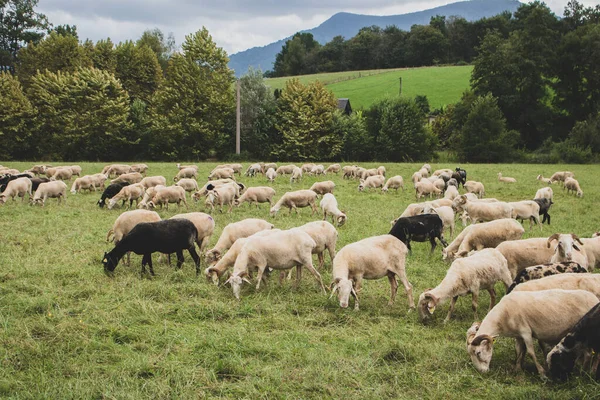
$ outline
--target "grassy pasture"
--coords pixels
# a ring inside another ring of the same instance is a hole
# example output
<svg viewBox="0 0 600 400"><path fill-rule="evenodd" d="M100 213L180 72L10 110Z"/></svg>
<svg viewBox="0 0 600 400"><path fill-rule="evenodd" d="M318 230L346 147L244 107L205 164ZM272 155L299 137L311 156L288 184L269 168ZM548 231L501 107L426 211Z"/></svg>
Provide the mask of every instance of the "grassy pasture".
<svg viewBox="0 0 600 400"><path fill-rule="evenodd" d="M0 397L15 398L390 398L584 398L597 396L599 385L589 377L578 374L563 384L541 381L530 358L526 358L526 372L514 373L514 339L500 338L496 343L490 374L482 375L474 369L465 350L465 333L473 319L469 298L459 300L453 320L443 326L447 304L437 308L433 324L422 326L415 311L410 313L401 287L395 305L387 306L389 287L388 280L365 281L361 297L361 311L339 309L337 301L319 293L314 279L305 270L301 287L294 291L288 281L281 288L274 279L259 291L245 286L240 303L235 300L229 287L217 288L195 273L189 256L179 272L154 258L157 277L140 279L141 256L132 256L132 266L118 265L113 280L103 275L101 260L104 251L113 247L105 242L106 234L122 210L98 210L96 194L69 195L66 207L51 199L44 209L11 202L0 207ZM556 185L551 227L526 232L525 237L548 236L555 232L573 232L585 238L600 228L600 215L595 204L600 192L596 181L600 166L512 165L463 165L471 178L486 183L486 196L509 200L531 199L540 185L534 177L568 169L576 174L586 195L581 199L567 195ZM337 248L369 236L388 233L391 221L415 198L412 190L384 195L378 192L358 193L357 183L335 176L337 201L350 217L346 225L340 228ZM414 288L415 301L423 290L439 284L447 268L439 252L430 257L428 243L416 243L407 262L407 275ZM217 226L210 245L215 243L225 224L248 217L269 218L266 204L257 209L245 205L229 214L214 213ZM303 208L298 216L282 211L272 222L281 229L294 227L319 218ZM309 177L292 186L286 178L276 180L277 198L286 191L309 187L317 178ZM385 164L389 176L400 174L407 180L420 164ZM149 173L172 179L176 171L174 164L151 163ZM516 185L500 184L495 177L498 172L518 178ZM101 171L102 163L80 163L85 174ZM484 316L490 301L485 292L480 297L480 319ZM266 178L240 179L249 186L267 185ZM332 266L327 255L322 279L329 284ZM177 207L158 211L164 219L177 213ZM33 163L0 163L22 170ZM201 176L206 177L213 164L201 164ZM203 206L190 203L190 210L204 211ZM433 164L434 169L456 165ZM505 290L498 284L499 295Z"/></svg>

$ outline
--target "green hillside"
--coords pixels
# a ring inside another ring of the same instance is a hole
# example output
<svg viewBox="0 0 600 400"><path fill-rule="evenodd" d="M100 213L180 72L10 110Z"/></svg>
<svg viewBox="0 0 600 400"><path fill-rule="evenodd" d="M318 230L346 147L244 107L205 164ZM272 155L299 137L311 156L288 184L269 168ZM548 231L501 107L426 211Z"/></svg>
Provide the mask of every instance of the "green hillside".
<svg viewBox="0 0 600 400"><path fill-rule="evenodd" d="M428 67L407 69L359 71L340 72L336 73L307 75L297 77L304 84L318 80L322 82L340 98L349 98L354 109L368 107L374 102L387 96L396 96L399 92L399 78L402 77L402 96L412 97L419 95L426 95L432 108L436 108L458 101L461 95L469 86L472 66L450 66L446 67ZM274 88L283 88L286 81L291 77L267 79L267 84Z"/></svg>

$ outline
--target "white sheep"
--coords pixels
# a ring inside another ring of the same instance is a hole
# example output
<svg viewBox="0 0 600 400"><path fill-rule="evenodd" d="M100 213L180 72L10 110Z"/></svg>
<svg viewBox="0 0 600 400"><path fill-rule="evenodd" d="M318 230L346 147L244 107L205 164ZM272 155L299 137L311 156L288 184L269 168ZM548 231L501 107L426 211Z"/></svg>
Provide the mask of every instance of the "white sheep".
<svg viewBox="0 0 600 400"><path fill-rule="evenodd" d="M384 176L380 175L372 175L374 176L370 176L365 179L360 179L360 183L358 187L358 191L362 191L366 188L379 188L384 186L385 178Z"/></svg>
<svg viewBox="0 0 600 400"><path fill-rule="evenodd" d="M333 193L334 189L336 185L333 181L323 181L321 182L316 182L312 185L310 189L319 195L323 195L327 193Z"/></svg>
<svg viewBox="0 0 600 400"><path fill-rule="evenodd" d="M501 172L499 172L498 175L498 180L499 182L510 183L516 183L517 181L515 178L511 177L503 177Z"/></svg>
<svg viewBox="0 0 600 400"><path fill-rule="evenodd" d="M223 205L229 205L228 214L232 211L237 196L239 196L239 186L235 183L229 183L222 186L214 188L208 194L216 197L212 207L214 210L214 203L218 204L220 207L220 212L223 212Z"/></svg>
<svg viewBox="0 0 600 400"><path fill-rule="evenodd" d="M344 179L350 179L355 177L356 176L357 166L344 166L342 169Z"/></svg>
<svg viewBox="0 0 600 400"><path fill-rule="evenodd" d="M126 234L130 232L138 223L145 222L156 222L161 220L161 217L155 211L141 210L130 210L122 213L115 221L111 229L108 231L106 239L107 242L111 241L111 235L113 243L118 244Z"/></svg>
<svg viewBox="0 0 600 400"><path fill-rule="evenodd" d="M145 190L143 196L142 200L138 203L137 208L140 209L146 209L148 208L148 204L159 190L161 190L167 186L163 185L156 185L158 186L151 187Z"/></svg>
<svg viewBox="0 0 600 400"><path fill-rule="evenodd" d="M245 176L249 176L252 177L261 172L262 168L262 166L258 163L254 163L249 166L245 173Z"/></svg>
<svg viewBox="0 0 600 400"><path fill-rule="evenodd" d="M144 177L140 182L141 185L146 189L160 185L166 186L166 178L162 176L151 176L149 177Z"/></svg>
<svg viewBox="0 0 600 400"><path fill-rule="evenodd" d="M549 185L552 184L552 180L549 178L544 178L541 174L537 176L536 179Z"/></svg>
<svg viewBox="0 0 600 400"><path fill-rule="evenodd" d="M324 166L319 164L320 165L317 165L313 166L310 172L310 175L323 175L324 173Z"/></svg>
<svg viewBox="0 0 600 400"><path fill-rule="evenodd" d="M176 176L172 179L176 182L181 179L186 178L191 178L196 179L197 177L198 172L197 168L191 168L187 167L189 168L184 168L180 169Z"/></svg>
<svg viewBox="0 0 600 400"><path fill-rule="evenodd" d="M312 169L315 165L314 163L305 163L300 167L302 171L303 172L310 173Z"/></svg>
<svg viewBox="0 0 600 400"><path fill-rule="evenodd" d="M234 200L234 204L239 207L243 202L248 202L251 207L254 203L258 209L260 203L266 203L268 202L271 207L272 203L272 200L276 192L273 188L264 186L260 187L250 187L236 200Z"/></svg>
<svg viewBox="0 0 600 400"><path fill-rule="evenodd" d="M131 171L131 166L122 164L113 164L107 167L109 168L105 171L103 170L102 172L107 174L109 177L114 176L119 176L123 174L129 173L130 169Z"/></svg>
<svg viewBox="0 0 600 400"><path fill-rule="evenodd" d="M274 225L261 219L249 218L237 222L228 224L223 230L217 242L213 248L208 250L205 255L206 264L212 265L221 257L224 252L228 250L237 239L241 238L245 238L254 234L260 231L273 229Z"/></svg>
<svg viewBox="0 0 600 400"><path fill-rule="evenodd" d="M336 198L332 193L328 193L323 196L323 198L320 202L320 206L323 211L323 220L326 220L328 214L331 215L332 223L334 223L334 219L337 220L337 226L343 226L347 219L345 212L339 210Z"/></svg>
<svg viewBox="0 0 600 400"><path fill-rule="evenodd" d="M282 166L278 167L276 170L277 174L280 175L292 174L296 166L292 164L284 166Z"/></svg>
<svg viewBox="0 0 600 400"><path fill-rule="evenodd" d="M130 172L138 172L142 174L145 174L149 168L147 164L139 163L141 164L135 164L130 167Z"/></svg>
<svg viewBox="0 0 600 400"><path fill-rule="evenodd" d="M417 199L428 196L431 197L434 195L439 197L442 193L442 191L436 187L428 179L424 178L415 184L415 195Z"/></svg>
<svg viewBox="0 0 600 400"><path fill-rule="evenodd" d="M200 200L200 199L208 193L208 191L228 184L231 183L235 183L235 181L231 179L218 179L220 180L209 181L201 188L195 193L191 197L196 201Z"/></svg>
<svg viewBox="0 0 600 400"><path fill-rule="evenodd" d="M80 177L82 170L81 166L77 165L73 165L68 167L72 170L72 175Z"/></svg>
<svg viewBox="0 0 600 400"><path fill-rule="evenodd" d="M587 291L579 290L562 290L554 289L534 292L519 291L508 294L490 311L481 323L474 323L467 332L467 351L476 369L481 372L488 372L493 352L493 345L496 338L500 336L512 337L516 339L516 349L517 355L516 369L521 370L526 351L532 358L540 375L545 376L544 368L537 361L533 342L534 338L543 343L554 345L559 342L575 323L593 307L598 303L597 297Z"/></svg>
<svg viewBox="0 0 600 400"><path fill-rule="evenodd" d="M133 184L140 183L144 177L143 177L141 173L137 172L131 172L133 173L128 173L119 175L119 176L111 181L111 183L128 182L126 183Z"/></svg>
<svg viewBox="0 0 600 400"><path fill-rule="evenodd" d="M170 219L186 219L192 222L196 228L198 233L196 242L199 248L200 254L202 254L207 246L214 231L215 226L215 222L213 218L209 215L201 212L192 212L190 213L178 214L171 217Z"/></svg>
<svg viewBox="0 0 600 400"><path fill-rule="evenodd" d="M588 267L589 271L594 271L592 270L600 266L600 237L595 235L591 238L582 238L580 239L583 244L583 251L588 261Z"/></svg>
<svg viewBox="0 0 600 400"><path fill-rule="evenodd" d="M235 171L231 168L216 168L209 174L208 178L209 180L222 179L231 179L235 180Z"/></svg>
<svg viewBox="0 0 600 400"><path fill-rule="evenodd" d="M187 209L188 207L186 199L186 194L185 190L181 187L177 186L170 186L159 190L148 204L148 208L155 208L160 205L162 208L163 204L166 208L168 210L169 203L176 203L179 208L182 202Z"/></svg>
<svg viewBox="0 0 600 400"><path fill-rule="evenodd" d="M54 173L51 177L50 180L69 180L73 177L73 172L71 168L69 167L58 167L60 168L56 168Z"/></svg>
<svg viewBox="0 0 600 400"><path fill-rule="evenodd" d="M455 214L451 206L446 206L434 207L429 203L425 203L423 209L422 213L427 214L432 213L438 215L442 221L444 229L449 229L450 233L449 237L451 240L454 236L455 222Z"/></svg>
<svg viewBox="0 0 600 400"><path fill-rule="evenodd" d="M511 217L516 219L525 220L529 220L530 224L530 230L532 230L534 221L540 228L542 231L542 227L539 216L540 208L539 204L537 202L530 200L522 200L524 201L512 202L507 203L512 209Z"/></svg>
<svg viewBox="0 0 600 400"><path fill-rule="evenodd" d="M560 172L555 172L551 177L550 179L551 183L558 182L556 181L564 182L567 178L571 177L571 178L575 177L573 173L569 171L558 171Z"/></svg>
<svg viewBox="0 0 600 400"><path fill-rule="evenodd" d="M108 205L108 209L112 209L116 205L118 201L123 201L123 204L129 200L128 208L129 209L132 205L134 200L136 203L136 207L139 206L139 199L144 196L145 191L143 187L139 184L132 184L134 185L129 185L122 188L117 195L113 196L109 201Z"/></svg>
<svg viewBox="0 0 600 400"><path fill-rule="evenodd" d="M5 203L10 197L14 201L16 197L21 197L21 201L23 202L25 198L25 194L28 194L30 200L32 197L32 182L29 178L25 177L22 177L9 181L4 191L0 195L0 204Z"/></svg>
<svg viewBox="0 0 600 400"><path fill-rule="evenodd" d="M366 179L369 177L379 175L378 172L377 168L368 169L362 168L359 167L357 170L357 174L360 179Z"/></svg>
<svg viewBox="0 0 600 400"><path fill-rule="evenodd" d="M428 178L430 174L428 170L426 168L422 168L418 171L422 178Z"/></svg>
<svg viewBox="0 0 600 400"><path fill-rule="evenodd" d="M94 185L97 189L99 188L104 189L105 185L105 182L108 178L108 176L104 174L100 173L95 173L97 174L91 175L92 180L94 181Z"/></svg>
<svg viewBox="0 0 600 400"><path fill-rule="evenodd" d="M449 172L450 176L454 171L451 169L446 169L448 168L444 169L435 170L432 175L437 176L439 176L443 174L448 174Z"/></svg>
<svg viewBox="0 0 600 400"><path fill-rule="evenodd" d="M388 179L382 189L382 192L388 192L389 189L393 189L397 192L400 187L404 192L404 184L403 177L399 175L397 175Z"/></svg>
<svg viewBox="0 0 600 400"><path fill-rule="evenodd" d="M538 279L528 281L515 286L513 292L524 291L537 291L554 289L573 290L584 290L593 294L600 300L600 274L574 273L562 273L560 274L548 276Z"/></svg>
<svg viewBox="0 0 600 400"><path fill-rule="evenodd" d="M181 187L187 192L195 192L199 190L198 184L196 180L188 178L184 178L180 180L174 185L177 186Z"/></svg>
<svg viewBox="0 0 600 400"><path fill-rule="evenodd" d="M332 164L326 168L324 172L325 174L332 173L338 174L339 173L341 169L341 165L339 164Z"/></svg>
<svg viewBox="0 0 600 400"><path fill-rule="evenodd" d="M269 168L266 173L265 176L267 177L268 181L272 183L276 179L277 175L276 171L272 168Z"/></svg>
<svg viewBox="0 0 600 400"><path fill-rule="evenodd" d="M422 170L423 168L427 170L430 175L431 173L432 168L431 168L430 164L426 164L428 163L424 164L421 168Z"/></svg>
<svg viewBox="0 0 600 400"><path fill-rule="evenodd" d="M466 181L463 186L467 192L467 193L471 193L476 194L478 198L483 198L485 195L485 190L484 186L481 182L473 181Z"/></svg>
<svg viewBox="0 0 600 400"><path fill-rule="evenodd" d="M317 194L311 190L297 190L299 191L286 192L270 210L270 215L274 217L282 207L288 207L290 215L294 209L298 215L298 208L301 208L309 206L313 209L312 210L311 216L318 210L315 203L317 198Z"/></svg>
<svg viewBox="0 0 600 400"><path fill-rule="evenodd" d="M453 200L460 195L457 188L454 186L448 186L444 194L444 198L451 200Z"/></svg>
<svg viewBox="0 0 600 400"><path fill-rule="evenodd" d="M507 260L509 270L513 279L524 269L531 266L543 264L549 262L554 253L554 249L547 246L548 238L528 238L530 239L510 240L504 241L495 248L502 253Z"/></svg>
<svg viewBox="0 0 600 400"><path fill-rule="evenodd" d="M319 263L319 269L323 269L324 263L324 257L325 251L328 251L332 263L336 255L336 244L338 235L337 231L333 225L326 221L316 221L308 223L294 229L299 229L305 232L315 241L316 245L311 252L317 255Z"/></svg>
<svg viewBox="0 0 600 400"><path fill-rule="evenodd" d="M478 202L471 201L464 195L454 198L452 206L456 211L466 211L472 222L474 224L480 221L486 222L506 218L512 218L512 208L508 203L500 202Z"/></svg>
<svg viewBox="0 0 600 400"><path fill-rule="evenodd" d="M73 194L75 194L83 190L88 190L89 192L96 191L96 185L95 185L97 181L94 177L89 175L85 175L85 176L77 178L72 184L70 192Z"/></svg>
<svg viewBox="0 0 600 400"><path fill-rule="evenodd" d="M488 291L490 295L490 310L494 307L496 300L495 284L499 281L505 284L505 289L513 282L507 266L507 262L503 255L496 249L484 249L468 257L455 260L450 267L441 283L433 289L428 289L419 296L418 311L422 322L428 320L433 313L436 307L451 299L449 310L444 322L448 322L452 315L458 297L471 293L472 297L472 307L476 321L479 291L483 289Z"/></svg>
<svg viewBox="0 0 600 400"><path fill-rule="evenodd" d="M575 193L577 197L583 197L583 192L578 181L573 178L569 177L565 179L564 184L564 188L567 189L567 195L571 192Z"/></svg>
<svg viewBox="0 0 600 400"><path fill-rule="evenodd" d="M567 261L573 261L585 268L588 269L589 265L588 260L584 252L577 246L576 242L583 246L583 243L579 237L573 233L569 234L561 234L555 233L547 239L547 247L550 248L552 240L557 240L557 244L553 255L550 260L550 262L555 263Z"/></svg>
<svg viewBox="0 0 600 400"><path fill-rule="evenodd" d="M385 176L386 174L386 168L383 166L379 166L378 168L377 166L377 171L378 175L380 175Z"/></svg>
<svg viewBox="0 0 600 400"><path fill-rule="evenodd" d="M553 192L552 188L549 187L545 187L538 190L537 191L535 195L534 199L546 198L550 200L551 202L553 199Z"/></svg>
<svg viewBox="0 0 600 400"><path fill-rule="evenodd" d="M297 182L302 179L303 176L302 169L294 166L290 179L290 184L294 182L295 181Z"/></svg>
<svg viewBox="0 0 600 400"><path fill-rule="evenodd" d="M52 182L41 183L35 193L33 199L30 199L31 204L36 204L41 203L42 207L46 205L45 204L47 198L58 198L58 204L60 204L62 199L66 202L67 185L62 181L50 181Z"/></svg>
<svg viewBox="0 0 600 400"><path fill-rule="evenodd" d="M179 170L185 169L189 168L194 169L197 171L198 171L198 166L196 165L183 165L179 163L177 163L176 166L178 169Z"/></svg>
<svg viewBox="0 0 600 400"><path fill-rule="evenodd" d="M387 276L391 286L391 293L389 305L394 303L398 287L397 276L402 283L408 296L408 304L411 309L415 308L412 290L412 286L407 279L405 267L406 257L408 250L405 244L390 234L371 237L347 245L338 252L333 262L332 275L333 279L331 296L337 291L341 308L348 308L350 294L355 298L355 310L359 309L358 295L360 291L363 279L379 279Z"/></svg>

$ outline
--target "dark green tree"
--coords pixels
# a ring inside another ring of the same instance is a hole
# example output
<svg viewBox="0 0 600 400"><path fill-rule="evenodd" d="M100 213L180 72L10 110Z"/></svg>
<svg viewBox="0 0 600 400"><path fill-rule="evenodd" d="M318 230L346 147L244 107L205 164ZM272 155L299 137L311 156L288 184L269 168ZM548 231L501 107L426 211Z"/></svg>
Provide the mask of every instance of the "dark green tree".
<svg viewBox="0 0 600 400"><path fill-rule="evenodd" d="M310 56L319 52L320 45L313 37L312 33L302 33L298 32L291 39L287 41L280 52L276 56L273 68L272 75L276 77L279 76L291 76L303 74L315 71L309 71L308 66L315 67L317 61Z"/></svg>
<svg viewBox="0 0 600 400"><path fill-rule="evenodd" d="M25 95L17 78L8 72L0 72L0 144L0 159L6 160L31 158L36 155L32 150L31 141L31 134L32 122L35 117L35 110L28 99Z"/></svg>
<svg viewBox="0 0 600 400"><path fill-rule="evenodd" d="M447 58L447 50L448 46L446 37L437 29L431 26L417 25L411 27L410 35L407 41L407 62L409 66L415 66L432 65L445 62Z"/></svg>
<svg viewBox="0 0 600 400"><path fill-rule="evenodd" d="M169 59L175 51L175 39L173 33L169 33L166 38L164 34L160 29L157 28L144 31L141 37L137 40L136 44L139 48L143 45L147 45L155 54L163 71L167 69L167 64Z"/></svg>
<svg viewBox="0 0 600 400"><path fill-rule="evenodd" d="M115 75L120 80L132 99L139 98L147 104L151 102L152 96L159 86L163 78L159 62L154 52L146 45L136 46L131 40L118 45L115 50L116 58L116 68Z"/></svg>

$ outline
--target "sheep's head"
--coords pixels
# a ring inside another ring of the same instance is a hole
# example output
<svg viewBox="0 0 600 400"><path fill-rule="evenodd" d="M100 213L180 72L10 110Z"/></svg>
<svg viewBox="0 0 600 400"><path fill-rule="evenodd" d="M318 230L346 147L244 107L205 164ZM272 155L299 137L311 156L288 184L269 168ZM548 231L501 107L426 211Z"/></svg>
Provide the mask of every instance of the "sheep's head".
<svg viewBox="0 0 600 400"><path fill-rule="evenodd" d="M208 250L205 255L205 262L210 266L214 266L221 257L221 254L219 250L214 249L212 250Z"/></svg>
<svg viewBox="0 0 600 400"><path fill-rule="evenodd" d="M428 289L420 295L418 305L418 312L422 323L428 322L435 309L436 305L439 303L439 299L435 296L428 292L432 289Z"/></svg>
<svg viewBox="0 0 600 400"><path fill-rule="evenodd" d="M227 284L231 284L233 291L234 295L236 299L240 300L241 287L244 281L245 282L250 284L251 283L246 277L246 273L242 272L244 273L242 273L238 275L233 275L224 283Z"/></svg>
<svg viewBox="0 0 600 400"><path fill-rule="evenodd" d="M347 217L344 211L342 211L342 214L337 218L337 222L339 228L340 227L346 223Z"/></svg>
<svg viewBox="0 0 600 400"><path fill-rule="evenodd" d="M563 380L567 378L574 368L576 360L580 352L575 351L576 344L572 335L567 335L563 340L548 353L546 360L550 375L555 379Z"/></svg>
<svg viewBox="0 0 600 400"><path fill-rule="evenodd" d="M340 303L340 307L344 308L348 307L350 295L353 294L357 299L356 293L354 287L354 283L352 280L345 278L337 278L332 284L333 288L331 294L332 297L337 290L338 294L338 298Z"/></svg>
<svg viewBox="0 0 600 400"><path fill-rule="evenodd" d="M205 275L208 281L218 286L219 282L219 276L217 272L211 267L209 267L205 269Z"/></svg>
<svg viewBox="0 0 600 400"><path fill-rule="evenodd" d="M104 269L105 274L108 276L112 276L115 268L116 268L118 261L119 260L114 259L109 253L105 252L102 261Z"/></svg>
<svg viewBox="0 0 600 400"><path fill-rule="evenodd" d="M580 252L580 249L575 242L577 242L582 245L583 244L577 235L573 234L558 234L556 233L549 237L547 242L547 246L550 247L552 240L557 240L558 242L555 252L558 252L561 257L567 261L571 261L573 254L573 249Z"/></svg>
<svg viewBox="0 0 600 400"><path fill-rule="evenodd" d="M467 351L476 369L480 372L485 373L489 371L489 366L492 358L493 350L494 337L485 334L483 335L477 335L480 323L476 322L467 330L467 339L466 343L467 347Z"/></svg>
<svg viewBox="0 0 600 400"><path fill-rule="evenodd" d="M0 204L4 204L6 201L7 197L4 195L0 195Z"/></svg>
<svg viewBox="0 0 600 400"><path fill-rule="evenodd" d="M577 192L577 197L583 197L583 192L580 188Z"/></svg>
<svg viewBox="0 0 600 400"><path fill-rule="evenodd" d="M278 211L278 209L274 206L270 209L270 213L271 217L275 217Z"/></svg>

